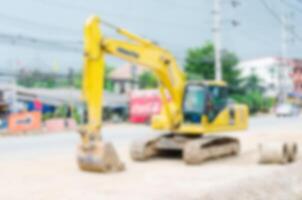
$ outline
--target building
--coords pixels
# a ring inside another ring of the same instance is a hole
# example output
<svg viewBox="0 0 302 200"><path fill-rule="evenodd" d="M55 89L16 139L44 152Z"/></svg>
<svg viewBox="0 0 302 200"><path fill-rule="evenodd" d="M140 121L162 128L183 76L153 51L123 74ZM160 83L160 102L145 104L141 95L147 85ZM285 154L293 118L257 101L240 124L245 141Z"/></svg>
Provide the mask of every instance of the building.
<svg viewBox="0 0 302 200"><path fill-rule="evenodd" d="M142 74L144 71L144 69L135 65L128 63L116 68L109 74L109 78L113 83L114 92L122 94L127 93L129 93L131 90L139 88L138 87L138 76Z"/></svg>
<svg viewBox="0 0 302 200"><path fill-rule="evenodd" d="M241 71L242 77L246 77L252 75L256 75L260 78L262 87L263 87L266 95L269 96L275 97L278 95L280 86L280 75L282 78L282 83L285 93L289 93L293 91L293 80L291 75L293 70L293 64L298 59L290 59L286 60L286 65L282 68L281 68L283 60L279 57L264 57L250 60L246 60L239 63L238 67Z"/></svg>
<svg viewBox="0 0 302 200"><path fill-rule="evenodd" d="M302 59L300 60L294 60L289 64L294 67L291 75L292 81L293 79L293 84L294 90L293 92L297 94L302 96Z"/></svg>
<svg viewBox="0 0 302 200"><path fill-rule="evenodd" d="M82 104L82 96L81 91L77 89L67 88L45 89L47 88L27 88L19 86L7 84L8 85L0 84L0 110L3 103L8 105L12 104L13 105L8 107L16 107L17 103L22 103L26 106L22 109L30 110L34 101L38 100L42 103L43 107L42 111L44 112L50 111L54 111L58 107L65 105L71 105L75 106L81 104ZM112 92L104 91L103 102L103 108L123 106L128 105L128 96L126 95L119 94ZM10 108L10 112L14 112L14 110L18 111L18 109ZM11 103L13 96L15 103Z"/></svg>
<svg viewBox="0 0 302 200"><path fill-rule="evenodd" d="M293 66L293 70L291 76L291 77L293 81L293 90L289 95L289 100L293 103L302 107L302 60L294 60L289 64Z"/></svg>

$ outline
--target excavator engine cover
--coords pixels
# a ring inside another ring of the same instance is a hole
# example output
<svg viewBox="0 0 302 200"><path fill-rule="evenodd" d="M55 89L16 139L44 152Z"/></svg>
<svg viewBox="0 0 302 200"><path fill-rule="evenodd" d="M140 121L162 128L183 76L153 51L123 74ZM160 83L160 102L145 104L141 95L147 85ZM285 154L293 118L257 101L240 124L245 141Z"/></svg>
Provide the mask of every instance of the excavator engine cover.
<svg viewBox="0 0 302 200"><path fill-rule="evenodd" d="M118 157L117 153L111 143L105 143L101 141L98 141L94 143L94 144L87 147L82 145L79 145L77 158L80 169L85 171L100 172L112 172L123 171L125 167Z"/></svg>

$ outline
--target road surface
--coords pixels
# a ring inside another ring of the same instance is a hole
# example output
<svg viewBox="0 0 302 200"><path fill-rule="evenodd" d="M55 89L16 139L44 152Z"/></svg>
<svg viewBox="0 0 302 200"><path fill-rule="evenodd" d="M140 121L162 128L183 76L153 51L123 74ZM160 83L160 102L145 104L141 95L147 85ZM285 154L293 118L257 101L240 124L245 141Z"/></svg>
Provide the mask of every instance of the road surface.
<svg viewBox="0 0 302 200"><path fill-rule="evenodd" d="M127 168L125 172L110 174L101 174L82 172L78 170L75 160L76 145L80 142L78 135L74 132L50 134L7 137L0 138L0 199L41 199L45 200L60 199L64 200L69 199L85 199L89 200L100 199L198 199L216 189L243 182L256 177L263 177L275 171L281 170L286 167L294 167L296 166L258 165L257 145L261 141L284 140L302 142L302 118L277 118L269 116L263 116L251 119L249 130L243 133L229 133L239 137L242 143L242 150L240 156L211 161L199 166L187 166L178 158L156 158L144 163L132 162L129 157L129 144L132 140L155 133L149 128L141 125L137 126L124 124L105 126L103 131L104 139L114 143L121 158L125 163ZM292 195L301 195L297 193Z"/></svg>

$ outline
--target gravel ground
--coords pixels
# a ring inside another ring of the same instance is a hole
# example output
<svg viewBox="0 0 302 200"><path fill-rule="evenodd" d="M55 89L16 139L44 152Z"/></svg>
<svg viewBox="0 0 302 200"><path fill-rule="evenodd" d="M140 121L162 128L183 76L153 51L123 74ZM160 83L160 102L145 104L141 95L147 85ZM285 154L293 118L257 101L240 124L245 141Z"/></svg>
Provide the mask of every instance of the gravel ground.
<svg viewBox="0 0 302 200"><path fill-rule="evenodd" d="M144 163L132 162L128 154L128 144L130 139L141 137L141 132L148 134L152 132L149 128L142 126L125 125L109 126L104 129L105 138L114 141L121 158L126 164L127 168L125 172L109 174L100 174L83 172L79 171L75 162L75 145L78 140L76 135L69 133L64 133L55 135L33 136L13 138L3 138L0 142L0 189L0 199L13 199L51 200L55 199L64 200L69 199L73 200L82 199L92 200L97 199L200 199L302 199L301 187L302 183L301 161L285 166L275 165L258 165L257 145L260 141L265 142L282 140L283 141L296 141L302 144L302 119L278 119L270 117L261 117L260 119L252 120L250 129L244 134L233 134L240 138L242 145L242 150L239 156L210 161L200 166L187 166L178 158L156 158ZM300 155L299 160L302 160Z"/></svg>

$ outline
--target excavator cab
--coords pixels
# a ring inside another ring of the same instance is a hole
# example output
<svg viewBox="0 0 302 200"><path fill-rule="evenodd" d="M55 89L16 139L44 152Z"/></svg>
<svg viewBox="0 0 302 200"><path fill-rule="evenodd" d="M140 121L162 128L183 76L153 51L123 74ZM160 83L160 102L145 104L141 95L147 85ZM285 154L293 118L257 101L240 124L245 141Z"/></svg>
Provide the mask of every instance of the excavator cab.
<svg viewBox="0 0 302 200"><path fill-rule="evenodd" d="M206 82L204 83L188 83L185 89L184 95L183 106L183 123L188 124L200 124L200 122L202 126L202 120L205 116L209 124L214 122L217 118L225 109L228 105L228 89L226 84L219 84L215 82L208 83ZM229 114L233 116L231 108Z"/></svg>
<svg viewBox="0 0 302 200"><path fill-rule="evenodd" d="M185 89L183 100L183 122L185 123L200 124L203 116L206 116L211 123L226 106L228 97L227 92L227 87L224 85L197 83L188 83Z"/></svg>

